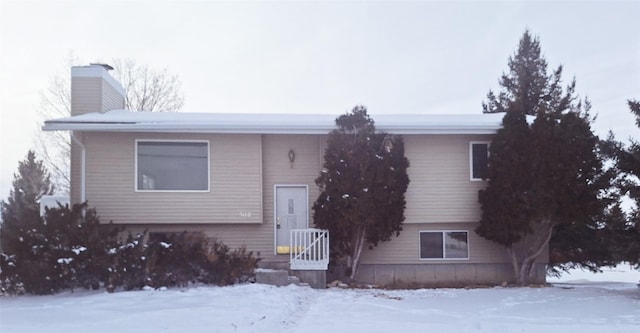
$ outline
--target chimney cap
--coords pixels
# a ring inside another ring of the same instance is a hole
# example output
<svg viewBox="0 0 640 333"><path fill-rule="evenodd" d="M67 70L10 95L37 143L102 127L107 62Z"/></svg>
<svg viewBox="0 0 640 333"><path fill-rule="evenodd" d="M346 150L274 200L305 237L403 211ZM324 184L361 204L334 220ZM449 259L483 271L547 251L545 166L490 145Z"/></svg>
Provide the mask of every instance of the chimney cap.
<svg viewBox="0 0 640 333"><path fill-rule="evenodd" d="M100 66L109 71L114 69L113 67L105 63L90 63L91 66Z"/></svg>

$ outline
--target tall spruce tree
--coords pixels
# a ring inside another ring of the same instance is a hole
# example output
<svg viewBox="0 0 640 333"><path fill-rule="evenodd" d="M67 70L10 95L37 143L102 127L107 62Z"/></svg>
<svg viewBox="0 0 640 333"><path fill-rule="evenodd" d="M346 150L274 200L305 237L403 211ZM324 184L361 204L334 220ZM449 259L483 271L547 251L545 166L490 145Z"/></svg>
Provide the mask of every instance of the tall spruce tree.
<svg viewBox="0 0 640 333"><path fill-rule="evenodd" d="M13 187L6 202L2 201L2 226L0 233L2 248L3 252L14 253L16 249L20 247L19 233L20 229L27 229L35 225L42 224L42 219L40 215L39 199L44 195L49 195L53 193L54 188L50 180L50 176L43 164L42 160L36 160L36 156L34 152L30 150L27 155L24 161L19 162L18 173L14 174Z"/></svg>
<svg viewBox="0 0 640 333"><path fill-rule="evenodd" d="M635 205L629 213L625 225L625 230L624 237L612 240L610 245L617 247L613 250L618 254L619 261L626 261L635 264L636 268L640 269L640 141L631 140L630 147L625 147L621 143L617 143L615 152L616 164L622 175L619 185L623 194L627 194ZM628 103L630 110L636 118L636 125L640 128L640 100L629 100Z"/></svg>
<svg viewBox="0 0 640 333"><path fill-rule="evenodd" d="M361 255L365 245L371 248L381 242L390 240L392 235L399 235L404 220L405 194L409 181L406 171L410 164L404 155L404 143L401 136L392 136L383 132L376 132L374 122L369 116L364 106L356 106L352 111L336 119L337 128L329 134L322 172L316 180L321 192L313 206L315 223L318 227L328 229L331 236L331 250L333 259L346 258L347 274L352 281L355 279Z"/></svg>
<svg viewBox="0 0 640 333"><path fill-rule="evenodd" d="M640 141L632 140L630 147L622 155L618 164L622 172L628 174L631 178L626 189L629 193L630 197L636 204L636 208L633 213L633 218L632 222L639 226L640 222ZM629 100L628 103L630 110L636 118L636 124L640 129L640 100Z"/></svg>
<svg viewBox="0 0 640 333"><path fill-rule="evenodd" d="M598 152L598 139L590 129L589 104L575 101L574 92L575 80L564 89L561 85L562 67L558 67L551 75L547 75L547 62L541 54L539 40L525 30L517 51L509 60L509 73L503 74L500 81L503 90L497 97L491 91L483 107L485 112L506 112L502 129L497 132L490 148L487 188L479 192L479 199L482 209L481 225L475 230L479 235L505 246L510 256L517 285L528 285L535 272L535 259L543 253L558 225L595 226L610 201L603 200L603 194L609 185L609 180L603 172L602 161ZM528 121L526 115L534 115L533 124Z"/></svg>
<svg viewBox="0 0 640 333"><path fill-rule="evenodd" d="M526 30L519 43L518 49L514 55L509 58L508 62L509 72L501 75L499 82L502 89L497 96L491 90L487 95L487 101L482 103L483 113L511 112L516 111L535 116L539 113L543 113L567 109L570 105L575 86L575 80L568 86L564 97L561 84L562 66L558 67L551 76L547 74L547 62L542 54L539 39Z"/></svg>

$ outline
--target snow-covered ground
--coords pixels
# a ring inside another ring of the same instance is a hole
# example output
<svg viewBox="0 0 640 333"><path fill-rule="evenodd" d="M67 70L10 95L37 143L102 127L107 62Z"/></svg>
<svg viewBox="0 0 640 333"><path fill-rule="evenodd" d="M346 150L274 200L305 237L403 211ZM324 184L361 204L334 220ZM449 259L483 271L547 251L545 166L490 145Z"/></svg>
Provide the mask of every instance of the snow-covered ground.
<svg viewBox="0 0 640 333"><path fill-rule="evenodd" d="M575 271L558 279L548 279L554 287L540 288L492 288L480 289L364 290L342 289L313 290L309 288L293 286L281 287L253 284L225 287L199 287L180 289L135 291L114 293L81 291L68 292L53 296L0 297L0 333L61 332L109 332L320 332L324 333L359 332L494 332L640 332L640 291L636 285L640 277L640 273L620 266L600 274Z"/></svg>

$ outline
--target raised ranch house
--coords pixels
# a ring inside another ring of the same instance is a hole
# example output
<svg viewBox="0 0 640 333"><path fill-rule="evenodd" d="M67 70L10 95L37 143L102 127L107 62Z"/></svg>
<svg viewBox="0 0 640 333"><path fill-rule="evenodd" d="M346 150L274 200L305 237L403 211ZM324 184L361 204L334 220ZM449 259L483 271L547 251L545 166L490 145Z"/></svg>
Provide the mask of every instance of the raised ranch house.
<svg viewBox="0 0 640 333"><path fill-rule="evenodd" d="M124 111L124 89L108 72L108 65L72 67L72 117L45 121L45 131L69 130L72 138L71 203L86 201L97 208L102 220L125 225L132 231L148 229L152 233L181 232L185 230L204 233L234 248L244 245L262 259L261 267L321 270L327 267L326 243L331 236L314 229L311 206L320 193L314 181L321 171L327 134L334 128L337 115L283 114L153 113ZM513 279L513 271L505 250L501 246L479 237L474 231L481 216L476 193L486 185L481 176L486 167L488 148L492 136L501 125L503 114L445 115L394 115L373 115L377 128L404 137L407 157L411 164L408 171L411 182L406 194L405 222L400 236L363 253L357 280L368 283L405 285L416 284L427 285L499 283ZM547 251L538 260L534 281L544 282Z"/></svg>

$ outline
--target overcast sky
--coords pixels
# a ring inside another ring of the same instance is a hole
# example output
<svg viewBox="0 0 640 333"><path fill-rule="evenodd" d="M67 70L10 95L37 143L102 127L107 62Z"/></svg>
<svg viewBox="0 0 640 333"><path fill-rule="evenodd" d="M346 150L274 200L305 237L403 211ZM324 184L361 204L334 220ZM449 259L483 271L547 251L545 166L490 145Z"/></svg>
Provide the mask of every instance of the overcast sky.
<svg viewBox="0 0 640 333"><path fill-rule="evenodd" d="M595 127L598 134L605 135L611 129L621 139L640 138L626 103L627 99L640 97L640 1L564 2L539 1L515 2L354 1L350 2L177 2L109 2L81 1L49 2L0 0L0 163L0 198L6 199L18 163L34 145L34 138L41 124L37 111L41 94L47 87L52 76L63 71L67 76L66 62L71 52L84 64L97 61L108 62L114 58L128 58L157 69L165 69L180 77L186 100L183 112L326 113L340 115L358 103L366 105L372 115L386 113L480 113L482 102L490 89L498 90L498 76L507 69L507 59L516 50L519 39L526 28L539 37L550 68L563 64L565 82L575 76L579 96L588 96L598 117Z"/></svg>

